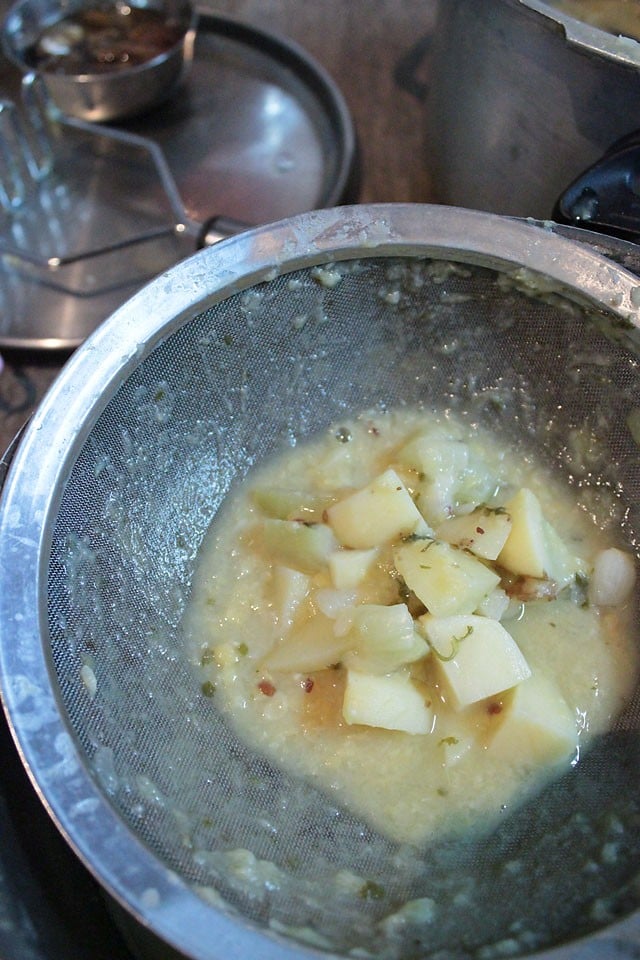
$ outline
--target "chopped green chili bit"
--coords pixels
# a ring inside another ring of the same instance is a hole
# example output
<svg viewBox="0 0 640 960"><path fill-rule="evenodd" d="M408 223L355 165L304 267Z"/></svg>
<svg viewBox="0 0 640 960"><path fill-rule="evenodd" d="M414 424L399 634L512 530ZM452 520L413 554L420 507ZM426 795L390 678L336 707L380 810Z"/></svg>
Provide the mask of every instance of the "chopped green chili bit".
<svg viewBox="0 0 640 960"><path fill-rule="evenodd" d="M463 635L459 637L454 636L451 638L452 646L451 654L446 655L442 654L434 647L431 648L435 656L442 662L449 662L455 659L457 655L462 642L473 633L473 626L469 625Z"/></svg>

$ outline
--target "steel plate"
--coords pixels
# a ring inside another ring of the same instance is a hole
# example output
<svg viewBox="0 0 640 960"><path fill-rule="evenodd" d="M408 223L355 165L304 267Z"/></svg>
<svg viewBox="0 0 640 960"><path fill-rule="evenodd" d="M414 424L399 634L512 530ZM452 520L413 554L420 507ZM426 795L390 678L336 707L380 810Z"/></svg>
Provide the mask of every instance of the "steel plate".
<svg viewBox="0 0 640 960"><path fill-rule="evenodd" d="M129 249L111 254L108 267L91 257L73 262L72 294L55 273L27 269L5 254L0 261L0 347L18 349L72 349L149 278L191 253L202 242L247 226L274 221L297 213L355 199L355 137L350 114L341 94L325 70L296 45L243 23L200 12L192 69L184 85L162 106L115 129L147 138L161 149L189 219L203 227L200 236L180 235L144 247L144 271L131 277ZM19 77L12 66L0 61L0 96L19 99ZM117 195L126 190L126 177L98 185L103 196L113 193L113 208L127 200ZM102 216L95 216L95 236L87 237L88 247L107 240L109 225ZM96 185L89 172L84 181L84 197L93 196ZM119 280L95 283L103 269L117 279L119 265L123 268ZM62 168L54 173L58 181L65 175Z"/></svg>

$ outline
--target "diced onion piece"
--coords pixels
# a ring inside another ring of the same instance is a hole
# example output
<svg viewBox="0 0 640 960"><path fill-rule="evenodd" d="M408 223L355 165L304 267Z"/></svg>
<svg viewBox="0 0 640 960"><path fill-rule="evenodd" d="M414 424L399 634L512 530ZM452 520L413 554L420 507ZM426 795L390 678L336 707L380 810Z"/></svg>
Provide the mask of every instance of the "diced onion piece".
<svg viewBox="0 0 640 960"><path fill-rule="evenodd" d="M356 599L355 593L350 591L331 588L323 588L316 591L314 597L315 602L319 610L327 617L331 619L335 619L346 609L351 609Z"/></svg>
<svg viewBox="0 0 640 960"><path fill-rule="evenodd" d="M589 584L589 601L596 606L619 606L628 598L632 591L635 581L635 565L633 557L628 553L617 548L612 547L599 552L595 559L593 572Z"/></svg>
<svg viewBox="0 0 640 960"><path fill-rule="evenodd" d="M262 666L268 671L283 671L292 673L319 670L332 666L340 661L347 645L345 638L336 636L333 627L333 621L318 612L302 625L289 633L272 648L262 661Z"/></svg>

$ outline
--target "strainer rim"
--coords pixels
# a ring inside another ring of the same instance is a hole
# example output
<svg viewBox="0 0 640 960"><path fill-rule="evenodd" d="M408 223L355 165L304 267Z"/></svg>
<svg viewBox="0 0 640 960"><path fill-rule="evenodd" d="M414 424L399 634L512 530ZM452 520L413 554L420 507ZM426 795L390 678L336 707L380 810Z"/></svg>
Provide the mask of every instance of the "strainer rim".
<svg viewBox="0 0 640 960"><path fill-rule="evenodd" d="M417 204L380 204L315 211L239 234L197 254L160 275L113 314L72 357L34 415L9 472L0 502L0 680L8 721L31 780L49 812L77 854L116 900L164 939L188 955L212 960L225 956L233 942L233 956L240 945L266 959L301 957L301 948L270 933L271 941L259 936L254 929L218 911L215 943L203 944L213 910L139 842L99 791L60 711L46 654L46 586L49 543L62 486L89 431L124 379L163 340L217 301L282 273L342 259L407 255L455 260L538 272L633 326L640 325L640 280L602 255L533 223L457 208ZM640 916L634 914L615 928L634 935L640 925ZM562 957L564 947L543 955ZM137 855L132 865L132 843Z"/></svg>

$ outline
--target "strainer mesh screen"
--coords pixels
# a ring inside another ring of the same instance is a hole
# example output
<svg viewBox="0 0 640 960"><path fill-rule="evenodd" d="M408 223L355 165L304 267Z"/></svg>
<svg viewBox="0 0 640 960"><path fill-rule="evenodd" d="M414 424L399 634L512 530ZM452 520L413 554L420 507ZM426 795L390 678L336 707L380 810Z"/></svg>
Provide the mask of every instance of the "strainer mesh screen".
<svg viewBox="0 0 640 960"><path fill-rule="evenodd" d="M120 386L84 442L62 497L52 542L49 585L50 644L62 705L100 789L143 842L197 888L215 887L230 905L255 921L312 927L339 950L362 946L376 954L381 936L376 921L409 898L432 898L435 908L456 902L455 914L417 932L396 948L405 956L471 956L511 931L517 949L526 951L588 929L636 905L633 881L640 845L640 825L634 774L639 759L634 708L566 779L502 825L490 838L442 838L425 852L390 843L313 788L282 773L239 741L187 663L180 629L198 548L225 494L258 460L360 410L404 405L453 410L493 429L505 443L522 441L578 488L590 477L594 512L603 488L616 491L616 507L606 519L636 544L640 495L637 453L625 421L640 401L636 358L623 342L603 335L602 324L556 296L537 297L491 270L409 258L360 260L289 274L230 297L200 314L158 346ZM383 896L346 898L340 883L350 874L367 878ZM579 461L571 442L573 429L589 430L598 441L589 462ZM84 667L94 673L97 685L93 698L80 678ZM278 883L250 882L250 872L263 881L272 863L278 867ZM484 894L489 883L498 908L488 910ZM617 855L604 858L602 850L615 842ZM581 882L565 884L570 869Z"/></svg>

